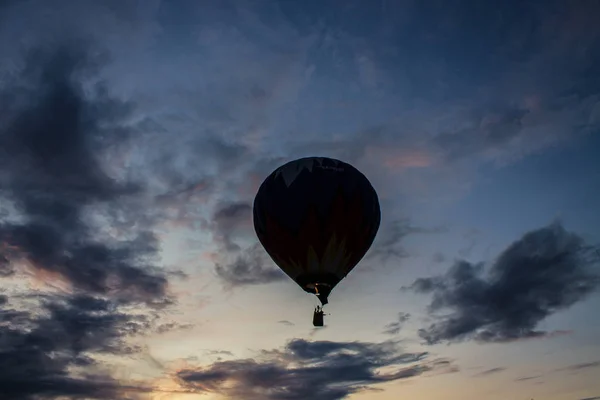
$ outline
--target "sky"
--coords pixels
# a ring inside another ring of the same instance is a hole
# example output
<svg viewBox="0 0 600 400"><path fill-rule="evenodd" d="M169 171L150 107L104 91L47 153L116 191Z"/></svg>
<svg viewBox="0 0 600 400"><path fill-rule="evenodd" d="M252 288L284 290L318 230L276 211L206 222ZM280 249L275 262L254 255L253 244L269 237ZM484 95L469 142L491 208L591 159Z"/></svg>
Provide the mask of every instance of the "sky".
<svg viewBox="0 0 600 400"><path fill-rule="evenodd" d="M600 250L600 50L599 1L485 1L346 0L199 0L0 0L0 398L10 400L116 399L185 400L497 399L600 400ZM262 180L284 162L307 156L333 157L354 165L367 176L379 194L383 222L368 254L331 294L324 328L314 328L310 321L318 299L302 291L274 265L258 242L252 226L252 202Z"/></svg>

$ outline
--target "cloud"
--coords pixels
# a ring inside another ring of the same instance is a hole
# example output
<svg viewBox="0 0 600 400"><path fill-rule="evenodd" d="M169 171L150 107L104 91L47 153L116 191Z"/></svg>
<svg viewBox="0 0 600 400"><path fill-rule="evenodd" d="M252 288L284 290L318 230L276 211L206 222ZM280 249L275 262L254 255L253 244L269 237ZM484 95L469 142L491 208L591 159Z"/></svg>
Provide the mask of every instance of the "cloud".
<svg viewBox="0 0 600 400"><path fill-rule="evenodd" d="M187 330L192 328L195 326L192 324L182 324L174 322L167 322L162 324L161 324L156 327L156 331L158 334L162 334L174 331Z"/></svg>
<svg viewBox="0 0 600 400"><path fill-rule="evenodd" d="M448 76L442 81L454 86L454 90L477 100L473 102L459 95L454 105L463 104L454 109L434 141L446 160L474 158L484 162L509 163L558 143L570 140L579 135L593 132L599 126L592 118L600 87L593 73L600 64L598 53L600 31L590 20L590 16L598 7L575 3L552 2L554 6L540 7L510 2L500 11L480 6L481 17L487 26L477 25L477 38L471 39L468 53L479 61L470 65L469 56L445 64L444 71L451 71L451 65L464 68L459 75ZM433 29L433 43L447 43L446 51L452 52L461 42L459 36L476 33L459 22L466 15L464 7L449 12L438 9L430 13L434 18L444 13L446 21L455 21L450 25L441 24ZM537 27L533 31L524 26ZM473 86L465 85L468 80Z"/></svg>
<svg viewBox="0 0 600 400"><path fill-rule="evenodd" d="M95 399L117 399L127 391L144 392L149 390L143 387L125 386L111 378L91 356L98 354L127 355L137 350L126 342L126 338L143 332L150 323L145 317L128 315L117 310L112 302L101 298L84 295L76 295L39 299L41 316L27 311L17 311L2 305L0 317L0 381L4 400L22 399L26 400L63 398L74 399L86 398Z"/></svg>
<svg viewBox="0 0 600 400"><path fill-rule="evenodd" d="M247 202L219 202L216 207L211 218L210 228L213 234L214 241L219 248L219 255L214 267L216 274L226 286L231 287L264 284L280 281L286 278L285 274L274 264L255 236L252 220L252 206ZM242 247L244 242L252 244Z"/></svg>
<svg viewBox="0 0 600 400"><path fill-rule="evenodd" d="M393 257L399 259L408 257L407 251L401 246L403 238L417 231L407 220L395 220L381 228L373 244L365 258L365 260L378 257L385 261Z"/></svg>
<svg viewBox="0 0 600 400"><path fill-rule="evenodd" d="M557 371L577 371L595 368L599 368L600 366L600 361L594 361L592 362L582 363L571 365L560 369Z"/></svg>
<svg viewBox="0 0 600 400"><path fill-rule="evenodd" d="M98 56L90 43L73 41L52 47L38 48L28 52L24 69L1 89L0 96L9 104L0 122L0 198L15 210L11 217L0 220L0 238L2 259L14 264L25 260L34 271L54 273L77 289L99 294L111 294L125 301L154 301L166 295L167 280L153 264L158 242L149 230L128 230L127 236L117 239L93 221L101 219L117 225L127 220L129 227L144 217L136 200L143 192L142 184L118 179L108 174L102 162L103 153L121 146L135 131L126 122L133 105L111 98L101 82L88 86L103 63L103 56Z"/></svg>
<svg viewBox="0 0 600 400"><path fill-rule="evenodd" d="M427 353L402 353L394 342L375 343L353 342L308 341L301 339L294 339L287 343L284 349L265 351L257 359L243 359L218 362L203 368L190 368L178 371L176 376L183 387L191 391L201 393L215 393L230 398L281 400L288 400L312 398L322 400L335 400L347 398L352 394L371 389L374 384L406 379L422 375L437 368L437 364L426 362ZM386 372L380 371L384 367Z"/></svg>
<svg viewBox="0 0 600 400"><path fill-rule="evenodd" d="M492 368L481 372L475 375L477 377L482 377L492 375L501 372L505 371L507 369L504 367L495 367L497 368Z"/></svg>
<svg viewBox="0 0 600 400"><path fill-rule="evenodd" d="M285 320L282 320L278 321L278 323L286 326L294 326L295 324L289 321Z"/></svg>
<svg viewBox="0 0 600 400"><path fill-rule="evenodd" d="M443 168L467 159L485 163L489 162L506 163L598 128L598 121L592 119L600 87L594 72L600 64L598 30L589 16L598 7L575 3L564 3L553 1L552 6L542 7L510 2L498 9L482 5L476 6L481 19L475 24L466 24L465 16L472 12L473 4L450 8L443 4L425 7L403 3L389 7L385 16L375 16L369 6L359 6L348 13L364 14L363 18L378 22L367 39L344 24L348 20L330 21L336 31L326 34L338 57L349 53L349 62L335 64L352 67L355 71L352 76L358 82L367 65L386 81L382 97L360 91L379 111L379 116L387 110L385 125L395 131L396 141L385 149L404 148L399 143L409 144L404 150L423 143L425 148L417 146L416 157L409 157L409 165L425 166L439 157ZM382 148L375 135L367 143ZM347 115L366 115L366 111L350 110ZM411 107L403 107L406 96L411 97ZM356 101L354 106L366 108L365 102ZM346 93L347 103L353 103L351 93ZM388 107L387 101L395 100L397 106ZM388 164L388 157L378 157L382 163ZM460 51L461 57L452 57Z"/></svg>
<svg viewBox="0 0 600 400"><path fill-rule="evenodd" d="M89 41L69 40L33 48L25 53L22 68L15 69L0 88L0 98L6 106L0 120L0 274L7 282L13 278L40 280L46 286L32 294L26 287L6 285L11 296L2 295L0 303L0 382L4 399L111 399L129 397L150 391L145 385L124 384L114 379L96 356L128 356L140 350L129 339L155 329L159 309L174 302L167 292L168 275L157 266L158 243L152 232L152 215L145 205L145 183L125 176L111 174L105 164L107 153L123 148L137 132L131 121L134 106L111 96L99 73L107 56ZM52 286L59 283L60 295Z"/></svg>
<svg viewBox="0 0 600 400"><path fill-rule="evenodd" d="M198 179L193 176L185 178L169 170L170 166L164 159L161 167L154 166L158 169L156 176L160 176L161 184L162 187L159 194L154 197L154 203L160 211L160 218L163 225L169 228L198 229L205 229L208 224L202 213L202 206L209 202L210 197L213 193L215 187L214 180L207 178L202 178ZM156 209L154 218L159 219L159 213Z"/></svg>
<svg viewBox="0 0 600 400"><path fill-rule="evenodd" d="M442 133L435 138L435 144L441 148L447 161L452 162L464 157L476 154L480 154L484 155L494 149L505 147L520 134L523 127L523 120L528 113L528 110L516 108L512 109L508 108L495 113L487 111L473 119L472 126L450 133Z"/></svg>
<svg viewBox="0 0 600 400"><path fill-rule="evenodd" d="M386 261L393 257L398 259L405 258L409 256L408 252L402 247L402 243L405 238L410 235L421 234L432 234L444 232L444 228L439 227L433 228L428 228L416 226L406 219L396 219L384 225L380 231L367 255L365 256L365 260L369 260L373 258L379 258L383 261Z"/></svg>
<svg viewBox="0 0 600 400"><path fill-rule="evenodd" d="M245 229L248 232L253 233L252 216L252 207L249 203L243 202L237 202L224 205L217 209L212 218L213 228L213 232L217 239L222 245L226 251L235 251L240 250L240 246L234 242L232 236L235 235L236 231Z"/></svg>
<svg viewBox="0 0 600 400"><path fill-rule="evenodd" d="M526 376L515 379L515 381L520 381L518 382L533 380L533 379L537 379L542 377L542 375L536 375L534 376Z"/></svg>
<svg viewBox="0 0 600 400"><path fill-rule="evenodd" d="M287 277L280 269L272 266L272 262L265 251L258 242L244 251L231 262L225 264L217 263L215 269L217 276L230 287L264 284L285 280Z"/></svg>
<svg viewBox="0 0 600 400"><path fill-rule="evenodd" d="M457 261L445 275L418 279L410 287L416 292L434 294L428 310L437 318L430 326L419 330L419 334L429 345L444 341L473 340L481 342L504 342L529 338L545 337L551 333L536 329L541 321L558 311L568 308L584 299L598 288L600 281L595 267L598 260L584 240L576 234L566 231L560 223L553 224L527 233L513 243L498 256L485 277L483 264L473 264L463 260ZM444 316L435 316L434 312L447 308L452 312Z"/></svg>
<svg viewBox="0 0 600 400"><path fill-rule="evenodd" d="M410 314L408 313L401 312L399 313L398 314L398 320L394 322L392 322L386 325L384 330L383 333L389 335L394 335L398 334L404 325L410 318Z"/></svg>
<svg viewBox="0 0 600 400"><path fill-rule="evenodd" d="M213 350L206 353L209 355L220 355L233 356L233 353L229 351L221 350Z"/></svg>

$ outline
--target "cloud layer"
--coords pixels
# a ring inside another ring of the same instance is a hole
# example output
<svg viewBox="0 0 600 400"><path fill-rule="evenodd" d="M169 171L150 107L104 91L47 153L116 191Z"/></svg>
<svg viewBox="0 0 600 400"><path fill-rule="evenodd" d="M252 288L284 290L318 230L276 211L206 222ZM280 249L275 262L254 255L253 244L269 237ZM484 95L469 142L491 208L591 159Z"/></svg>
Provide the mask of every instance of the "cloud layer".
<svg viewBox="0 0 600 400"><path fill-rule="evenodd" d="M177 372L177 377L184 387L199 393L217 393L233 399L242 398L250 400L297 400L310 398L321 400L338 400L346 398L352 394L371 389L371 385L416 377L429 371L447 369L447 361L439 360L428 361L428 353L403 353L395 342L376 343L354 342L307 341L302 339L293 339L281 350L263 351L260 357L253 359L230 360L218 362L203 368L189 368Z"/></svg>

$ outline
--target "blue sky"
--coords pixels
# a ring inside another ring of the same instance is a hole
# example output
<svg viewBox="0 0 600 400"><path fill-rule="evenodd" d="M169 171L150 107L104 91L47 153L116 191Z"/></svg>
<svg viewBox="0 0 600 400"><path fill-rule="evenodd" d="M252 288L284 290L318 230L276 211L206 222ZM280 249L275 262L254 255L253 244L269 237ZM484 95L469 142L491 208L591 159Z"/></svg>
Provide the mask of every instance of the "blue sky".
<svg viewBox="0 0 600 400"><path fill-rule="evenodd" d="M599 268L600 216L597 203L600 193L600 30L596 22L600 7L591 1L555 1L457 2L397 0L367 1L166 1L0 1L0 100L0 268L0 372L0 387L7 399L305 399L460 399L464 398L578 400L600 397L597 374L600 367ZM309 321L317 301L282 276L257 243L249 211L260 182L285 161L307 156L325 156L345 160L364 172L380 195L383 223L370 253L331 295L325 328L314 330Z"/></svg>

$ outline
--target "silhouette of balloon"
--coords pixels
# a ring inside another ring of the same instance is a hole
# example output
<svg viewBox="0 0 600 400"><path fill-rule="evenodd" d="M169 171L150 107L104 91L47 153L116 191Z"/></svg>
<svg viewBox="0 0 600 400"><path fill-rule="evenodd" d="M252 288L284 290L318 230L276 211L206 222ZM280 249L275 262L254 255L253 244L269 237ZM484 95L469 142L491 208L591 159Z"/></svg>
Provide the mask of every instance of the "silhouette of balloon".
<svg viewBox="0 0 600 400"><path fill-rule="evenodd" d="M254 201L253 217L255 230L260 242L274 262L305 291L317 295L323 305L327 304L330 292L360 261L373 243L380 225L381 215L378 196L368 179L354 167L342 161L321 157L308 157L289 162L273 171L265 180L260 187Z"/></svg>

